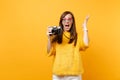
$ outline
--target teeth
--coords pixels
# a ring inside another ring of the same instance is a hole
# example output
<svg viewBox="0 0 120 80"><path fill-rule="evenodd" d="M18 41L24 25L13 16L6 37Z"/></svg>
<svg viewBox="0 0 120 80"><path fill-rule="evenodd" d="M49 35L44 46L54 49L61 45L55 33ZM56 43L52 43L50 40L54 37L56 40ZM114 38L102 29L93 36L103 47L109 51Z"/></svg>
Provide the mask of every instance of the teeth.
<svg viewBox="0 0 120 80"><path fill-rule="evenodd" d="M64 26L68 26L70 25L66 25Z"/></svg>

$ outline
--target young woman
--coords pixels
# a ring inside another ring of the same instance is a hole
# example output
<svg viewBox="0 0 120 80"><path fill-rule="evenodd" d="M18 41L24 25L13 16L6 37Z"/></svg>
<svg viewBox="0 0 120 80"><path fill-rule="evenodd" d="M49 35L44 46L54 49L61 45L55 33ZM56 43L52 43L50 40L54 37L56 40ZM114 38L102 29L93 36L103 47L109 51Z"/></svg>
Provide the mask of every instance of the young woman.
<svg viewBox="0 0 120 80"><path fill-rule="evenodd" d="M83 24L83 36L81 36L78 34L77 34L76 30L75 19L73 13L69 11L66 11L61 15L59 25L61 27L61 31L58 34L54 35L52 33L52 29L50 28L49 27L47 32L48 40L47 51L49 56L54 56L53 71L53 80L82 80L81 78L82 72L83 74L83 69L82 64L80 52L82 50L86 50L84 49L88 48L88 42L89 44L88 36L87 23L89 17L87 16Z"/></svg>

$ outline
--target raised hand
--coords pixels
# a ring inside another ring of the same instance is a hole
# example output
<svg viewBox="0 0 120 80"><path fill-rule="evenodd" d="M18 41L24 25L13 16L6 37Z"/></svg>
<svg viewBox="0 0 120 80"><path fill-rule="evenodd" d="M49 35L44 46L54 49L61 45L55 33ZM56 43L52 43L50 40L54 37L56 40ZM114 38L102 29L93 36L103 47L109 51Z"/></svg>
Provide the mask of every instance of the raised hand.
<svg viewBox="0 0 120 80"><path fill-rule="evenodd" d="M83 27L83 30L87 30L87 23L89 19L89 15L87 15L85 19L82 27Z"/></svg>

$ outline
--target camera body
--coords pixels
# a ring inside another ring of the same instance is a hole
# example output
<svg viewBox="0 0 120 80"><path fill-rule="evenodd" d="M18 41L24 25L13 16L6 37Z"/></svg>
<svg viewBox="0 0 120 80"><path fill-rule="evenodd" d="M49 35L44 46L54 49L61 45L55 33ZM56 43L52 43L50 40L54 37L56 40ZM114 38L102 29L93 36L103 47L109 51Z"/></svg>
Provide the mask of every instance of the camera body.
<svg viewBox="0 0 120 80"><path fill-rule="evenodd" d="M62 30L60 26L52 26L48 27L51 28L51 33L52 35L56 35L60 34Z"/></svg>

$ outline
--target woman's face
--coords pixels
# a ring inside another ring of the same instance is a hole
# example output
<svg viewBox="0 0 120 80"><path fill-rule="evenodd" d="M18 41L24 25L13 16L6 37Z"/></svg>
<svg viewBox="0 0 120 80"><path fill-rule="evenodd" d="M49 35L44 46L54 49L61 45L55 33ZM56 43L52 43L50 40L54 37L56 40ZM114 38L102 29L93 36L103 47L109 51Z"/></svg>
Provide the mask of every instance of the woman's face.
<svg viewBox="0 0 120 80"><path fill-rule="evenodd" d="M69 31L71 29L73 22L72 15L70 14L68 14L63 18L62 23L64 31Z"/></svg>

